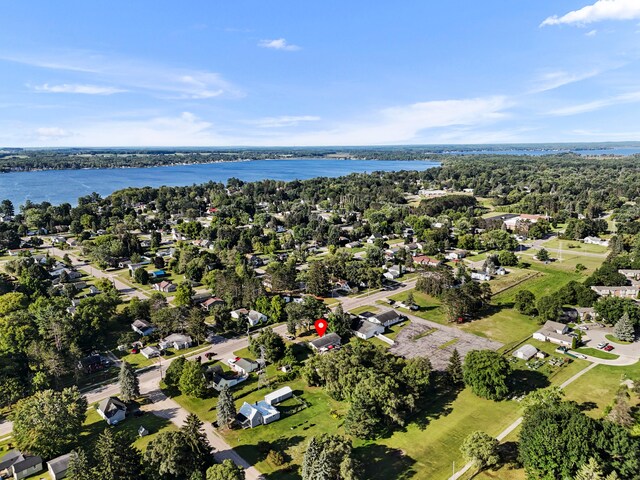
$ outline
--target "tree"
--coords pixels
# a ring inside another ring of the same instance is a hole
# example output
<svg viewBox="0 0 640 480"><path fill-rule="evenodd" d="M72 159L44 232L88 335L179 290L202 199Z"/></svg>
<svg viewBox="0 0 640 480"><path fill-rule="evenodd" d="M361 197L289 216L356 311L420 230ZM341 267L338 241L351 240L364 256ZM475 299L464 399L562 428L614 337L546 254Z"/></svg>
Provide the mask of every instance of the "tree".
<svg viewBox="0 0 640 480"><path fill-rule="evenodd" d="M633 413L632 408L629 404L628 399L628 394L619 392L615 399L611 410L607 416L608 420L622 426L622 427L629 428L636 422Z"/></svg>
<svg viewBox="0 0 640 480"><path fill-rule="evenodd" d="M199 344L205 340L207 332L207 326L205 322L205 314L199 307L194 307L190 309L186 319L186 333L189 335Z"/></svg>
<svg viewBox="0 0 640 480"><path fill-rule="evenodd" d="M460 385L464 381L463 374L462 360L457 349L454 349L450 358L446 371L448 375L449 379L454 386Z"/></svg>
<svg viewBox="0 0 640 480"><path fill-rule="evenodd" d="M148 284L150 279L148 271L144 268L140 267L135 270L134 274L134 278L136 282L142 285L146 285Z"/></svg>
<svg viewBox="0 0 640 480"><path fill-rule="evenodd" d="M544 262L549 261L550 257L548 252L546 249L542 248L538 251L538 252L536 256L537 259Z"/></svg>
<svg viewBox="0 0 640 480"><path fill-rule="evenodd" d="M562 304L560 300L557 296L553 295L547 295L539 298L536 303L536 308L541 323L548 321L556 321L562 312Z"/></svg>
<svg viewBox="0 0 640 480"><path fill-rule="evenodd" d="M206 391L206 384L204 376L203 376L201 364L195 361L186 361L183 368L182 373L180 377L179 384L180 391L187 396L201 398L203 397Z"/></svg>
<svg viewBox="0 0 640 480"><path fill-rule="evenodd" d="M405 383L413 388L418 396L425 396L429 387L432 369L431 361L425 357L417 357L406 360L406 365L402 368L402 376Z"/></svg>
<svg viewBox="0 0 640 480"><path fill-rule="evenodd" d="M75 386L61 391L46 390L38 392L31 396L16 403L10 417L13 422L13 433L14 441L17 447L32 454L48 458L53 458L69 451L76 443L80 435L88 407L86 399Z"/></svg>
<svg viewBox="0 0 640 480"><path fill-rule="evenodd" d="M405 302L406 304L410 306L415 304L415 301L414 296L412 291L409 291L409 292L406 297Z"/></svg>
<svg viewBox="0 0 640 480"><path fill-rule="evenodd" d="M165 373L164 382L169 388L173 388L178 387L182 374L186 360L182 355L171 362Z"/></svg>
<svg viewBox="0 0 640 480"><path fill-rule="evenodd" d="M465 359L463 370L463 375L465 383L471 387L474 394L480 397L493 400L500 400L506 397L509 390L506 384L507 378L510 372L510 367L508 362L503 356L492 350L473 350L468 353Z"/></svg>
<svg viewBox="0 0 640 480"><path fill-rule="evenodd" d="M631 321L628 313L624 313L616 324L614 328L614 335L620 340L628 342L633 342L635 338L635 332L633 323Z"/></svg>
<svg viewBox="0 0 640 480"><path fill-rule="evenodd" d="M206 480L245 480L245 473L243 469L235 464L232 460L226 459L220 464L213 465L207 469Z"/></svg>
<svg viewBox="0 0 640 480"><path fill-rule="evenodd" d="M86 454L83 449L79 449L71 456L66 473L66 478L69 480L95 480Z"/></svg>
<svg viewBox="0 0 640 480"><path fill-rule="evenodd" d="M129 440L123 432L115 433L110 429L106 428L97 438L94 450L94 459L96 465L94 469L94 477L103 480L120 480L124 478L136 478L140 476L142 470L141 463L141 455L138 449L131 445Z"/></svg>
<svg viewBox="0 0 640 480"><path fill-rule="evenodd" d="M157 476L175 478L187 478L193 472L189 470L187 459L188 457L187 447L182 432L178 431L166 431L160 433L150 442L144 455L144 460L147 465L151 478L157 478Z"/></svg>
<svg viewBox="0 0 640 480"><path fill-rule="evenodd" d="M329 330L336 333L342 337L343 337L349 334L351 330L351 319L349 314L345 314L341 303L339 303L334 312L330 313L327 318Z"/></svg>
<svg viewBox="0 0 640 480"><path fill-rule="evenodd" d="M330 291L329 278L327 270L324 264L320 261L315 261L310 263L310 266L307 275L306 287L308 292L313 295L323 297L327 296Z"/></svg>
<svg viewBox="0 0 640 480"><path fill-rule="evenodd" d="M284 342L281 336L274 332L272 328L264 328L258 336L251 338L249 349L256 357L260 357L261 353L261 347L264 347L266 360L271 363L275 363L284 356L285 346Z"/></svg>
<svg viewBox="0 0 640 480"><path fill-rule="evenodd" d="M588 462L583 464L575 475L574 480L604 480L604 474L600 465L597 460L593 457L591 457Z"/></svg>
<svg viewBox="0 0 640 480"><path fill-rule="evenodd" d="M523 407L526 408L542 405L547 405L551 406L560 404L562 402L564 395L564 391L560 388L556 386L547 388L535 390L526 395L522 402Z"/></svg>
<svg viewBox="0 0 640 480"><path fill-rule="evenodd" d="M533 316L537 313L536 306L536 300L535 296L531 291L527 290L522 290L517 293L515 297L514 308L519 312L525 315Z"/></svg>
<svg viewBox="0 0 640 480"><path fill-rule="evenodd" d="M481 431L475 431L466 437L460 449L466 459L473 462L480 469L493 466L498 464L500 460L498 452L498 440Z"/></svg>
<svg viewBox="0 0 640 480"><path fill-rule="evenodd" d="M140 395L139 380L130 364L126 361L122 361L119 376L119 382L121 399L125 402L129 402L139 397Z"/></svg>
<svg viewBox="0 0 640 480"><path fill-rule="evenodd" d="M206 468L210 463L211 452L212 448L203 429L203 422L194 414L189 414L180 430L188 453L186 461L188 470L193 471L199 471L204 472Z"/></svg>
<svg viewBox="0 0 640 480"><path fill-rule="evenodd" d="M518 263L518 259L516 255L512 252L508 251L500 251L497 256L499 264L503 266L516 266Z"/></svg>
<svg viewBox="0 0 640 480"><path fill-rule="evenodd" d="M237 414L233 396L230 389L227 385L224 385L219 395L217 405L217 419L219 428L229 428L235 420Z"/></svg>
<svg viewBox="0 0 640 480"><path fill-rule="evenodd" d="M344 437L337 435L322 434L322 435L312 437L305 452L302 464L302 480L330 480L339 478L345 480L355 480L353 470L352 447L350 441Z"/></svg>
<svg viewBox="0 0 640 480"><path fill-rule="evenodd" d="M192 298L194 294L194 291L190 283L185 281L178 285L175 293L174 302L175 306L191 306L193 301Z"/></svg>

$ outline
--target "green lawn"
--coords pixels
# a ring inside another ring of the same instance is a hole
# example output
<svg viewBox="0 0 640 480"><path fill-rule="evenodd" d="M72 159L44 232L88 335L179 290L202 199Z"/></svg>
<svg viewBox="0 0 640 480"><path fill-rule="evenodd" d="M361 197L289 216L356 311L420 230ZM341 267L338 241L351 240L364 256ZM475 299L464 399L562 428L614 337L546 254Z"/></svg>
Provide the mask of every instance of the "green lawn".
<svg viewBox="0 0 640 480"><path fill-rule="evenodd" d="M599 349L587 347L577 348L576 350L581 353L597 358L610 360L619 358L619 355L613 354Z"/></svg>
<svg viewBox="0 0 640 480"><path fill-rule="evenodd" d="M608 251L608 247L598 245L586 244L578 241L566 240L561 240L556 237L548 241L543 244L544 248L562 249L564 255L565 251L570 252L583 252L604 254ZM555 251L554 256L558 254Z"/></svg>
<svg viewBox="0 0 640 480"><path fill-rule="evenodd" d="M367 311L369 311L373 313L375 313L379 312L379 308L375 306L371 305L363 305L365 306L358 307L350 311L350 313L354 315L358 315Z"/></svg>
<svg viewBox="0 0 640 480"><path fill-rule="evenodd" d="M415 304L419 307L419 311L413 311L412 314L424 319L443 324L448 324L445 313L441 307L440 301L437 299L414 289L388 297L397 302L401 302L405 301L410 291L413 295Z"/></svg>
<svg viewBox="0 0 640 480"><path fill-rule="evenodd" d="M474 320L457 326L463 330L477 335L495 340L505 344L510 344L520 341L529 336L540 328L536 320L530 317L524 315L511 308L502 305L498 305L490 310L488 315L480 319Z"/></svg>
<svg viewBox="0 0 640 480"><path fill-rule="evenodd" d="M619 339L613 335L611 334L606 334L605 337L608 340L613 343L624 345L628 345L634 342L627 342Z"/></svg>

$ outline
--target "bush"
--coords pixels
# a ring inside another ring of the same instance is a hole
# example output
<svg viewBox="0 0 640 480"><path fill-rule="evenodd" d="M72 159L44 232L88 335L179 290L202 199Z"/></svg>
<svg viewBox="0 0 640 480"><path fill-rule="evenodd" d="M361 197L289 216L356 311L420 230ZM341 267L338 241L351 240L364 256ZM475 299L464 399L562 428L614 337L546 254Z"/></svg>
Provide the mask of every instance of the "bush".
<svg viewBox="0 0 640 480"><path fill-rule="evenodd" d="M274 450L270 450L267 456L267 461L273 465L276 466L282 466L286 461L282 452Z"/></svg>

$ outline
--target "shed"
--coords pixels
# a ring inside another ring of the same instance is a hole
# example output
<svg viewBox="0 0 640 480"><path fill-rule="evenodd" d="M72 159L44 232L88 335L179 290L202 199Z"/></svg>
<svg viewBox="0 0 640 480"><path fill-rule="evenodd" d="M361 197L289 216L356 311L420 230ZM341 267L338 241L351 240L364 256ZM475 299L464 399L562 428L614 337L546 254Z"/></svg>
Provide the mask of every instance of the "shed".
<svg viewBox="0 0 640 480"><path fill-rule="evenodd" d="M528 360L535 356L539 352L536 348L529 344L525 344L513 353L514 357L524 360Z"/></svg>
<svg viewBox="0 0 640 480"><path fill-rule="evenodd" d="M69 464L72 458L76 456L75 452L70 452L70 453L60 456L51 460L47 462L47 468L50 476L52 480L58 480L62 479L66 477Z"/></svg>
<svg viewBox="0 0 640 480"><path fill-rule="evenodd" d="M273 405L281 402L293 396L293 390L288 386L279 389L273 392L268 394L264 396L264 401L270 405Z"/></svg>

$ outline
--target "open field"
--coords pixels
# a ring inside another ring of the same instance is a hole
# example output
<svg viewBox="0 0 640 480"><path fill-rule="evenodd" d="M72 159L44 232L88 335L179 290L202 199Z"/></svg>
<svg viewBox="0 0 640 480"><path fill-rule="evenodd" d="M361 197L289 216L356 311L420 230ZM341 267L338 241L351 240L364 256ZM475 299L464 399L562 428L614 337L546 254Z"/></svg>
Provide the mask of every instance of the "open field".
<svg viewBox="0 0 640 480"><path fill-rule="evenodd" d="M568 253L574 252L579 254L581 252L602 254L606 254L608 250L608 247L600 246L601 245L586 244L579 241L565 240L554 237L542 245L546 248L557 249L561 249L564 257L565 250ZM559 253L554 252L554 256Z"/></svg>

